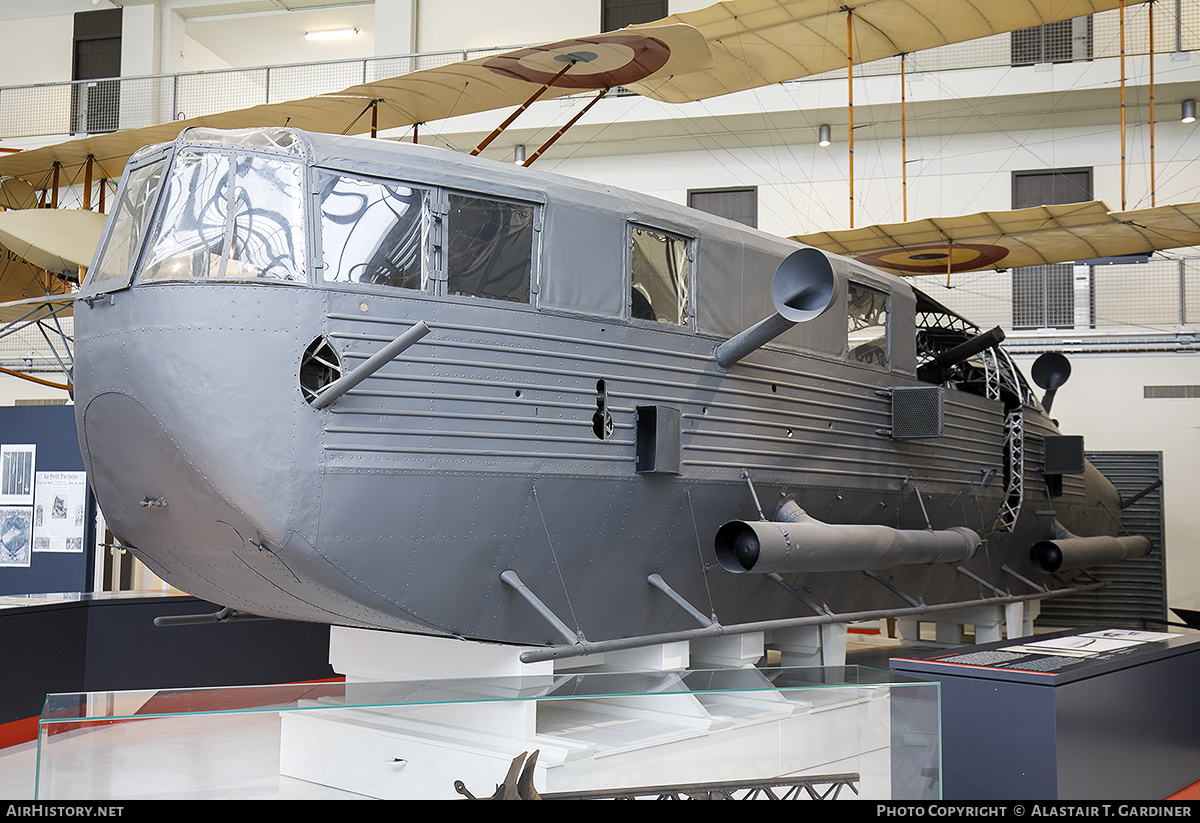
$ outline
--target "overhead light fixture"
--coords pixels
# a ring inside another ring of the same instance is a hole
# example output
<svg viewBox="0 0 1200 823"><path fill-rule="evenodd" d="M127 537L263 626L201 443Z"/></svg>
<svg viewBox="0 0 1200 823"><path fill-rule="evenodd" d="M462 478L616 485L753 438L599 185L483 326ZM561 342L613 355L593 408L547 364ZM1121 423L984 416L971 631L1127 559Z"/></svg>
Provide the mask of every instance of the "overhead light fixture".
<svg viewBox="0 0 1200 823"><path fill-rule="evenodd" d="M828 124L819 125L819 145L822 147L827 147L831 145L831 128Z"/></svg>
<svg viewBox="0 0 1200 823"><path fill-rule="evenodd" d="M1193 98L1182 101L1182 113L1181 122L1187 124L1196 122L1196 102Z"/></svg>
<svg viewBox="0 0 1200 823"><path fill-rule="evenodd" d="M317 31L306 31L303 37L307 40L317 40L338 39L351 37L360 33L359 28L344 28L342 29L337 29Z"/></svg>
<svg viewBox="0 0 1200 823"><path fill-rule="evenodd" d="M514 160L515 164L520 165L524 164L526 157L526 146L523 144L519 144L515 146Z"/></svg>

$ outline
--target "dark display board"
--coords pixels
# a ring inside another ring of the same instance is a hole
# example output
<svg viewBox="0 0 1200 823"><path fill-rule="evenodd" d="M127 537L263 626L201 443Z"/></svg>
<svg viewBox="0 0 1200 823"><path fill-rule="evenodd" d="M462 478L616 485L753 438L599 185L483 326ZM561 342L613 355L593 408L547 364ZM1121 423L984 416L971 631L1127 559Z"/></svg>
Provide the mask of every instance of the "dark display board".
<svg viewBox="0 0 1200 823"><path fill-rule="evenodd" d="M1200 681L1200 635L1089 628L892 659L892 669L941 682L944 800L1164 799L1200 781L1200 703L1194 685Z"/></svg>
<svg viewBox="0 0 1200 823"><path fill-rule="evenodd" d="M90 591L95 545L95 503L84 484L80 503L60 485L45 482L38 486L34 481L38 475L50 480L80 477L84 469L75 427L74 406L0 407L0 595ZM69 535L71 551L63 551L63 533ZM30 490L28 499L17 492Z"/></svg>

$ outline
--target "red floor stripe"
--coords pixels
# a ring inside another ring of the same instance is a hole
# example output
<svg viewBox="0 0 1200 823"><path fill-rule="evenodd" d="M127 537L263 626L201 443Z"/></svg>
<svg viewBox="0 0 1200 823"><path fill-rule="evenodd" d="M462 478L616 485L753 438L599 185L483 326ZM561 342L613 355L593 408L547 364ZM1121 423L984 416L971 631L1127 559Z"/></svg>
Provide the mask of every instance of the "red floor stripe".
<svg viewBox="0 0 1200 823"><path fill-rule="evenodd" d="M23 719L0 724L0 749L36 740L38 729L38 716Z"/></svg>
<svg viewBox="0 0 1200 823"><path fill-rule="evenodd" d="M1167 798L1169 800L1200 800L1200 782L1199 782Z"/></svg>

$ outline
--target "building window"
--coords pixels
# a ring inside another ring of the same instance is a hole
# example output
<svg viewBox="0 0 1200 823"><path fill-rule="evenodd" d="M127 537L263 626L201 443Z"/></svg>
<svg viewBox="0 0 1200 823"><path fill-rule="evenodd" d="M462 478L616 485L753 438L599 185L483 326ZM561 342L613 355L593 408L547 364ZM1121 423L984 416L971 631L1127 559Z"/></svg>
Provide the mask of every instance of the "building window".
<svg viewBox="0 0 1200 823"><path fill-rule="evenodd" d="M1040 206L1086 202L1093 199L1093 169L1081 168L1026 170L1012 172L1012 209L1019 209Z"/></svg>
<svg viewBox="0 0 1200 823"><path fill-rule="evenodd" d="M122 18L123 7L75 13L74 18L72 80L93 82L77 82L72 85L72 133L103 133L117 130L120 106L120 81L106 79L120 77Z"/></svg>
<svg viewBox="0 0 1200 823"><path fill-rule="evenodd" d="M1023 267L1012 270L1013 328L1072 328L1077 322L1076 310L1074 266L1071 262L1051 265ZM1014 209L1089 201L1093 199L1093 170L1088 168L1013 171L1012 200Z"/></svg>
<svg viewBox="0 0 1200 823"><path fill-rule="evenodd" d="M1011 38L1012 65L1023 66L1044 63L1060 63L1091 60L1093 55L1092 19L1090 15L1047 24L1013 32Z"/></svg>
<svg viewBox="0 0 1200 823"><path fill-rule="evenodd" d="M738 188L698 189L688 191L688 205L692 208L742 223L751 227L757 228L757 187L736 187Z"/></svg>
<svg viewBox="0 0 1200 823"><path fill-rule="evenodd" d="M667 0L602 0L602 31L612 31L631 25L660 20L668 15Z"/></svg>

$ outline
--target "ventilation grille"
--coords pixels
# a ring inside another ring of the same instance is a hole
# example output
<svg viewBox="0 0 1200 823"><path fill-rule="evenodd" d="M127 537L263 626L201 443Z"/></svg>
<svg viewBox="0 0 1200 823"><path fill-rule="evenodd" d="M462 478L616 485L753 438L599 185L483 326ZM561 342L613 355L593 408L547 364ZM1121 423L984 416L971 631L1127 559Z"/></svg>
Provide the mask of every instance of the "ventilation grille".
<svg viewBox="0 0 1200 823"><path fill-rule="evenodd" d="M1146 385L1144 389L1144 399L1193 398L1200 398L1200 385Z"/></svg>
<svg viewBox="0 0 1200 823"><path fill-rule="evenodd" d="M921 386L919 387L898 387L891 390L892 408L892 429L889 435L896 440L933 438L941 436L943 428L942 401L941 388L936 386Z"/></svg>
<svg viewBox="0 0 1200 823"><path fill-rule="evenodd" d="M1076 435L1046 435L1044 442L1045 475L1083 474L1084 470L1084 437Z"/></svg>
<svg viewBox="0 0 1200 823"><path fill-rule="evenodd" d="M1151 540L1151 551L1144 556L1089 570L1095 577L1108 583L1104 588L1084 594L1045 600L1037 621L1038 626L1094 626L1162 630L1167 618L1165 556L1163 541L1163 487L1159 487L1121 512L1122 534L1143 535ZM1159 452L1089 452L1086 457L1112 482L1124 499L1129 499L1161 477L1163 455Z"/></svg>

